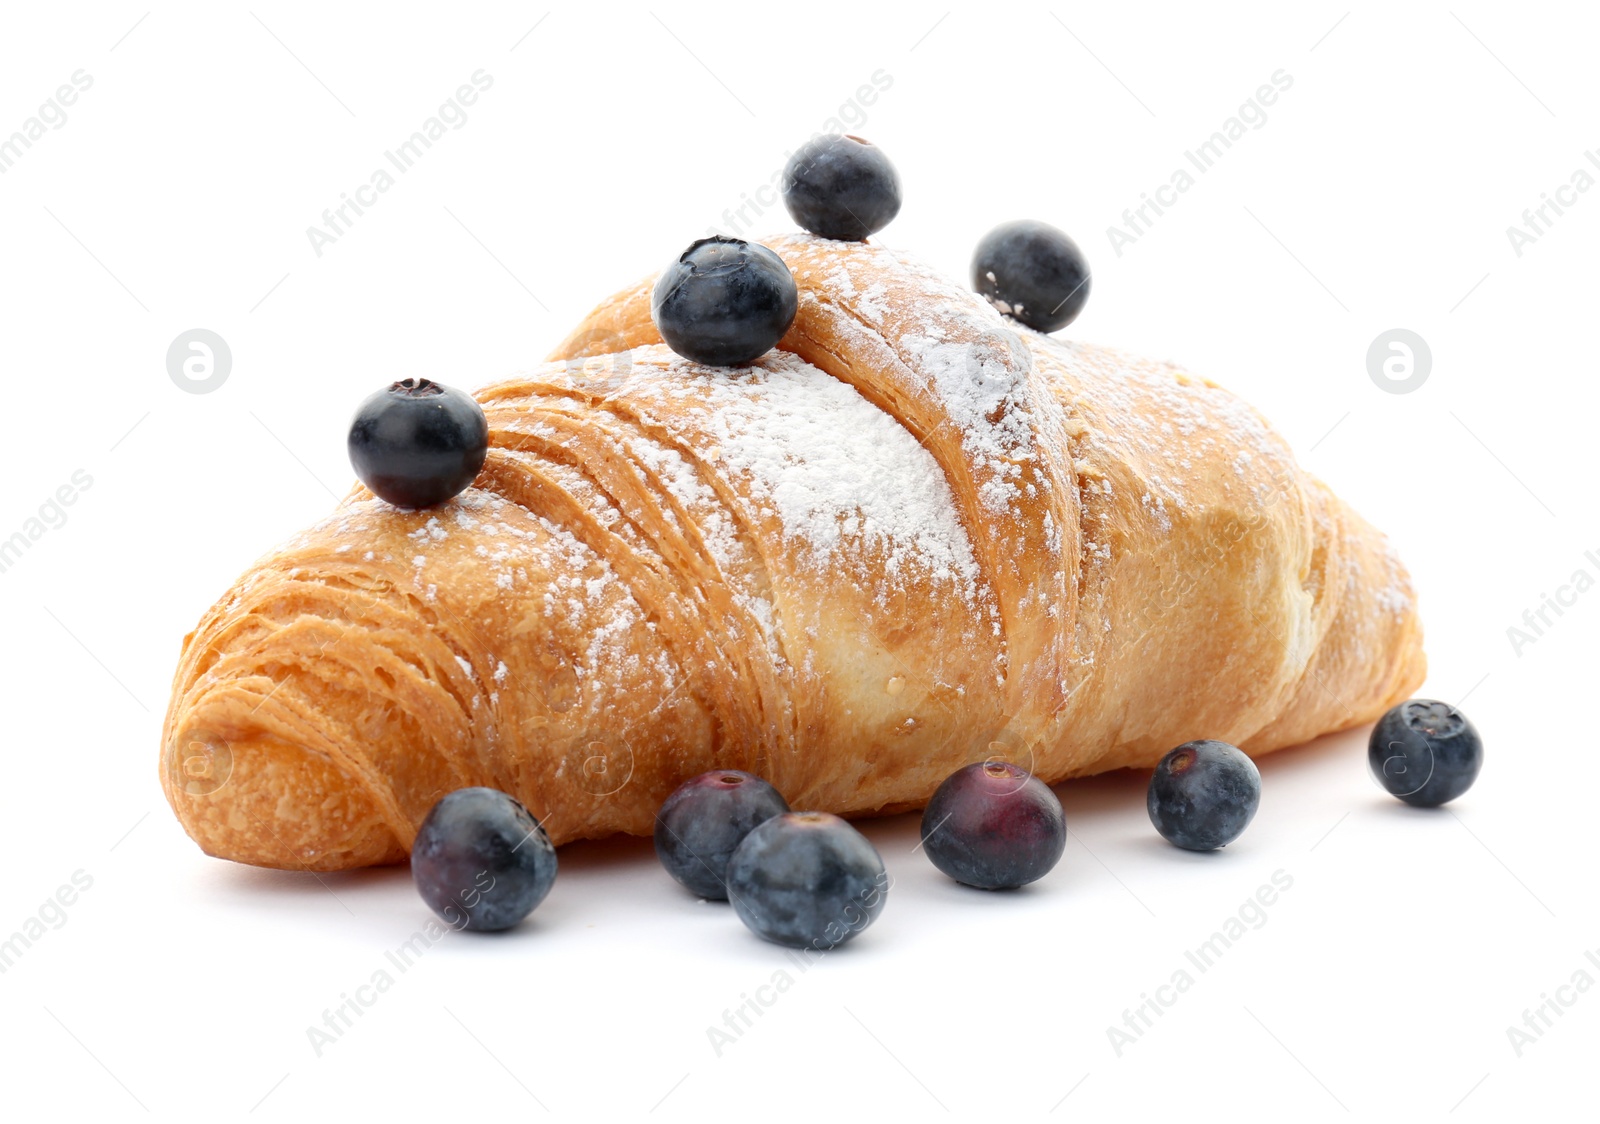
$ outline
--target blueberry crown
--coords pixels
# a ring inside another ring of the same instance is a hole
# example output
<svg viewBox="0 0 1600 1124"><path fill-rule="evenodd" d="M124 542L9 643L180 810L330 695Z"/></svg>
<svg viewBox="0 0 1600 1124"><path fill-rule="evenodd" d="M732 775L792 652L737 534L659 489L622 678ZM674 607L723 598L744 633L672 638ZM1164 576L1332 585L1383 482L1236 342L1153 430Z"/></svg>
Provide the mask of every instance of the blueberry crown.
<svg viewBox="0 0 1600 1124"><path fill-rule="evenodd" d="M392 392L402 394L409 397L421 397L441 395L445 392L445 388L439 384L427 378L408 378L394 383L388 388Z"/></svg>

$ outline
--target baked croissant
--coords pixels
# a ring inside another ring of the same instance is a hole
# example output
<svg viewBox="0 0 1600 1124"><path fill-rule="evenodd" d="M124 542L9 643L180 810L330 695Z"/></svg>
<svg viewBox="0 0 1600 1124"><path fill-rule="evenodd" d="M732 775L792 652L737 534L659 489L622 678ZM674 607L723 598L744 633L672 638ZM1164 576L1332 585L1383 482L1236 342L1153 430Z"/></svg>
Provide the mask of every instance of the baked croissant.
<svg viewBox="0 0 1600 1124"><path fill-rule="evenodd" d="M451 789L486 784L516 795L559 841L651 830L655 809L684 778L718 767L762 774L796 806L856 816L918 808L959 765L1001 755L1052 781L1155 761L1186 739L1223 738L1257 755L1373 719L1420 684L1425 664L1409 578L1387 541L1295 463L1284 441L1240 399L1176 368L1038 334L1004 319L979 298L887 247L792 236L770 240L799 285L799 314L778 348L744 370L699 367L664 348L649 316L650 278L602 303L541 367L476 392L490 423L490 452L474 487L437 509L400 511L357 486L333 514L255 564L186 637L163 733L163 788L183 826L208 854L271 867L334 870L402 860L431 804Z"/></svg>

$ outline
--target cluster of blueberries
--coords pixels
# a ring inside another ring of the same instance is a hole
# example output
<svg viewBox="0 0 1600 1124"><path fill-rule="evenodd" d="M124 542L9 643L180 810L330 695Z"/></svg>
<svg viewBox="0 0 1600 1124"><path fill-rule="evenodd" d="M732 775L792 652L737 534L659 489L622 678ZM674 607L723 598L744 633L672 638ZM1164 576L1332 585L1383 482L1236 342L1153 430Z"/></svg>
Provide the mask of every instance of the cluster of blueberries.
<svg viewBox="0 0 1600 1124"><path fill-rule="evenodd" d="M778 944L826 951L851 939L881 915L890 885L884 864L874 846L843 818L819 811L792 811L776 787L751 773L724 768L686 780L661 806L654 821L654 846L663 868L688 890L706 900L727 900L751 931ZM424 901L452 927L497 931L517 924L544 899L556 878L557 855L540 823L513 797L488 787L453 791L437 803L420 828L411 857L414 880ZM941 783L922 815L920 845L937 869L962 884L985 890L1015 889L1044 877L1062 857L1068 835L1064 813L1055 793L1028 769L992 759L962 767ZM1158 832L1178 848L1213 851L1237 839L1257 812L1260 795L1260 773L1244 752L1219 740L1199 740L1180 745L1161 760L1148 783L1147 811ZM1369 741L1369 768L1388 792L1415 806L1436 807L1466 792L1482 767L1482 742L1475 728L1456 707L1418 698L1395 706L1376 724Z"/></svg>
<svg viewBox="0 0 1600 1124"><path fill-rule="evenodd" d="M664 341L679 355L707 366L746 366L776 346L794 320L799 293L786 263L769 248L720 235L697 240L661 273L652 295L651 316ZM471 485L484 463L489 440L483 411L468 393L425 379L405 379L376 392L360 404L348 433L348 452L358 477L378 496L398 506L416 509L443 503ZM1002 313L1038 331L1053 332L1071 323L1083 309L1090 291L1090 271L1082 252L1067 234L1041 221L1019 220L998 225L980 240L971 263L972 287ZM828 239L860 242L889 223L901 209L900 175L881 149L854 136L824 135L811 140L789 159L781 185L789 215L805 230Z"/></svg>

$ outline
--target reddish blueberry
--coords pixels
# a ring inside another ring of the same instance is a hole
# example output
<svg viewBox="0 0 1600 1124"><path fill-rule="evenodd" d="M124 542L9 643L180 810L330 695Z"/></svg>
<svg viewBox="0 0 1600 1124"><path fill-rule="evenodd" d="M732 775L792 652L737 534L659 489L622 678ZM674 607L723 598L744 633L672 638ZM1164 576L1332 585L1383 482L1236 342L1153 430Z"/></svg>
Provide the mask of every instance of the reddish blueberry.
<svg viewBox="0 0 1600 1124"><path fill-rule="evenodd" d="M1067 828L1061 804L1051 789L1027 770L1007 762L993 761L969 764L943 781L924 812L920 834L925 852L937 868L959 882L982 889L1011 889L1038 880L1055 866L1065 850Z"/></svg>

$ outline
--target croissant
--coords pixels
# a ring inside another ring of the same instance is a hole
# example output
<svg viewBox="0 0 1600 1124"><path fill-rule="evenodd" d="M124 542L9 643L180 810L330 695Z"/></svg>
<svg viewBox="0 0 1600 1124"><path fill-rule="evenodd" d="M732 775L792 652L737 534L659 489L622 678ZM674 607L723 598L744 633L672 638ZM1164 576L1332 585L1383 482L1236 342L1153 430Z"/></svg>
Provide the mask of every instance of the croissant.
<svg viewBox="0 0 1600 1124"><path fill-rule="evenodd" d="M487 784L517 796L556 841L651 831L655 809L683 779L716 767L766 776L796 806L858 816L919 808L954 768L993 756L1018 761L1049 782L1121 767L1150 767L1172 746L1197 737L1225 739L1256 755L1371 720L1420 684L1425 664L1411 582L1387 540L1296 464L1285 442L1248 406L1215 384L1177 369L1029 331L909 257L880 246L787 235L768 242L794 272L800 310L779 348L745 369L702 368L668 351L650 321L650 278L603 302L540 367L477 391L490 427L490 453L473 487L437 509L401 511L357 486L333 514L256 563L186 636L163 732L162 785L182 825L208 854L271 867L334 870L402 860L431 804L456 787Z"/></svg>

